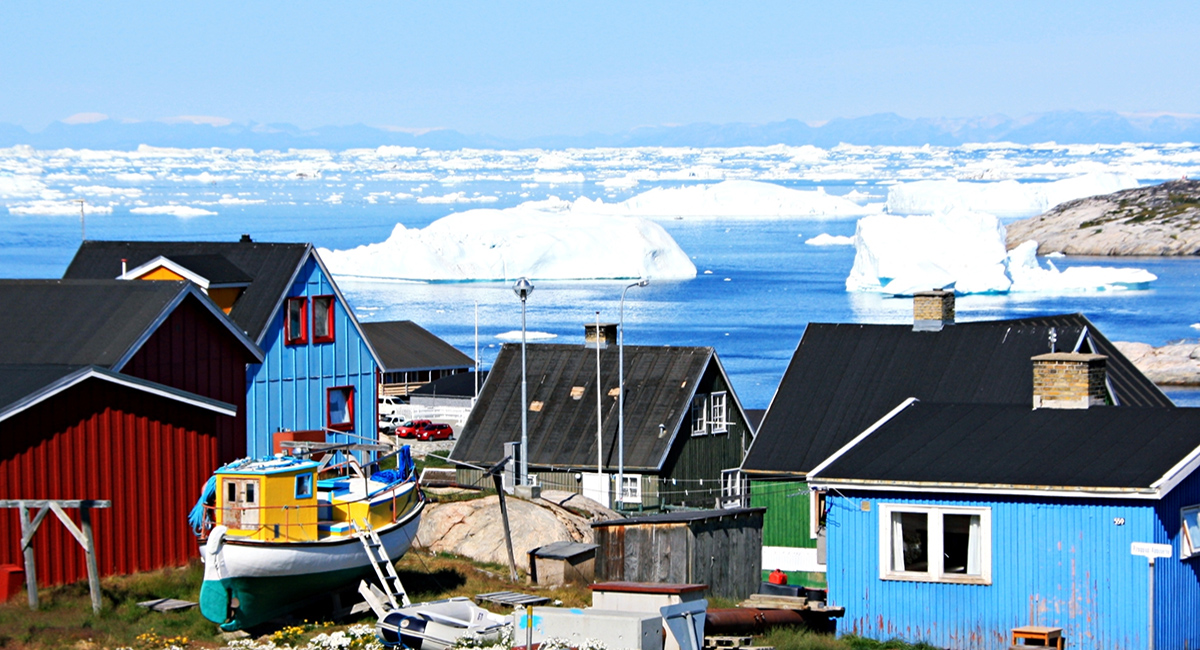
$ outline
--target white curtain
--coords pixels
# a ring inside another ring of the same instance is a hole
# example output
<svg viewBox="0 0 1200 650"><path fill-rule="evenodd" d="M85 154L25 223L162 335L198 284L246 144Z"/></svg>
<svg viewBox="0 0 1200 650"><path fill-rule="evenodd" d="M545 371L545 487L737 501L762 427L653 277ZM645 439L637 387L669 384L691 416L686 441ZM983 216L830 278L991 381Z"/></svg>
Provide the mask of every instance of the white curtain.
<svg viewBox="0 0 1200 650"><path fill-rule="evenodd" d="M967 567L966 573L969 575L981 575L981 517L977 515L970 516L968 548Z"/></svg>
<svg viewBox="0 0 1200 650"><path fill-rule="evenodd" d="M901 513L892 513L892 559L894 571L905 571L904 550L904 539Z"/></svg>

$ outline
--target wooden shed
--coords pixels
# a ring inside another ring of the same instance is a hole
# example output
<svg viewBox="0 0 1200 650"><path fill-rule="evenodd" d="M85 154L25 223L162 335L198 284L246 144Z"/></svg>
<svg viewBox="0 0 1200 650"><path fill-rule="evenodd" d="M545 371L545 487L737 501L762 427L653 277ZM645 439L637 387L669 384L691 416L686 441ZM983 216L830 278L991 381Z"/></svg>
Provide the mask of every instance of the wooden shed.
<svg viewBox="0 0 1200 650"><path fill-rule="evenodd" d="M596 580L662 583L703 583L709 585L709 593L714 596L733 599L743 599L757 592L761 579L761 555L763 507L679 512L635 518L606 521L592 524L597 545Z"/></svg>
<svg viewBox="0 0 1200 650"><path fill-rule="evenodd" d="M530 581L534 584L546 586L557 586L569 583L588 585L594 580L594 562L597 545L586 543L559 541L529 551Z"/></svg>

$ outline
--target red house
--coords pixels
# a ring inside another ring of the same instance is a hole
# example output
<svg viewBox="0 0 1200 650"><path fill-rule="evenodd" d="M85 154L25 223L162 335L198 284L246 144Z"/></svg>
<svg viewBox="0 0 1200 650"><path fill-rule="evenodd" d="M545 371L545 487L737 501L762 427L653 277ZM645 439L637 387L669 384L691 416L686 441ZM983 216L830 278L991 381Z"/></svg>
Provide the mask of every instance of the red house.
<svg viewBox="0 0 1200 650"><path fill-rule="evenodd" d="M208 475L219 465L244 455L245 364L261 362L262 353L199 288L188 282L0 280L0 330L6 334L6 345L0 348L0 499L111 499L112 508L94 511L93 519L100 575L122 574L184 564L199 551L187 524L187 515ZM50 517L34 537L39 585L70 583L87 577L83 552L65 528ZM0 511L0 563L22 564L19 520L15 510Z"/></svg>

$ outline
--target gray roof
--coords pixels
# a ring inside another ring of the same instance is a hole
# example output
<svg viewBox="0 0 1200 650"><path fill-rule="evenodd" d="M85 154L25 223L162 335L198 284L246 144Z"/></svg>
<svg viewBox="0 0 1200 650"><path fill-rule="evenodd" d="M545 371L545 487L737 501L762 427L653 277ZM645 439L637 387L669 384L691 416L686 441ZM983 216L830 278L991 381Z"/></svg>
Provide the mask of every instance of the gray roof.
<svg viewBox="0 0 1200 650"><path fill-rule="evenodd" d="M595 349L565 344L532 344L527 346L529 463L544 467L595 467L597 460L597 374ZM710 363L717 362L714 350L710 347L625 346L625 410L624 463L626 470L654 472L662 468L681 423L689 417L691 400ZM503 458L503 443L521 439L521 353L519 344L504 344L452 453L452 459L488 466ZM618 383L618 349L614 345L600 352L603 423L601 455L606 468L617 468L618 405L615 393ZM660 424L664 425L666 435L660 435Z"/></svg>
<svg viewBox="0 0 1200 650"><path fill-rule="evenodd" d="M684 510L629 518L605 520L591 523L591 528L600 528L614 526L630 526L703 522L715 519L745 515L763 515L767 508L759 507L753 508L734 508L710 510Z"/></svg>
<svg viewBox="0 0 1200 650"><path fill-rule="evenodd" d="M250 282L244 293L237 301L228 316L256 342L260 339L299 268L310 251L309 244L289 243L224 242L84 241L64 274L66 279L114 279L122 274L122 259L126 260L127 269L133 269L160 256L166 257L218 285ZM209 277L204 273L212 273L218 277Z"/></svg>
<svg viewBox="0 0 1200 650"><path fill-rule="evenodd" d="M382 361L382 372L390 372L468 368L473 367L474 363L470 357L422 327L411 321L361 322L364 334Z"/></svg>
<svg viewBox="0 0 1200 650"><path fill-rule="evenodd" d="M742 465L745 472L801 474L812 469L909 396L929 402L999 404L1032 407L1032 356L1049 351L1049 332L1055 329L1058 350L1094 352L1108 356L1107 369L1113 397L1119 405L1172 407L1171 401L1110 343L1088 319L1078 313L1025 319L957 323L938 332L914 332L911 325L811 324L807 327Z"/></svg>

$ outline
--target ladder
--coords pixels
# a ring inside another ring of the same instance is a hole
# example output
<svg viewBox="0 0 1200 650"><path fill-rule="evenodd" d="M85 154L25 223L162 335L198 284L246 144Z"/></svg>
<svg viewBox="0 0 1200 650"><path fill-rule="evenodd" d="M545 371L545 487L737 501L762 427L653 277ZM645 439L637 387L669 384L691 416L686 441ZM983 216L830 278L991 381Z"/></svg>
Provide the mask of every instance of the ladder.
<svg viewBox="0 0 1200 650"><path fill-rule="evenodd" d="M352 520L352 526L363 545L368 557L372 564L383 590L392 608L397 609L402 606L406 607L412 605L378 534L365 518L361 524L357 521Z"/></svg>

